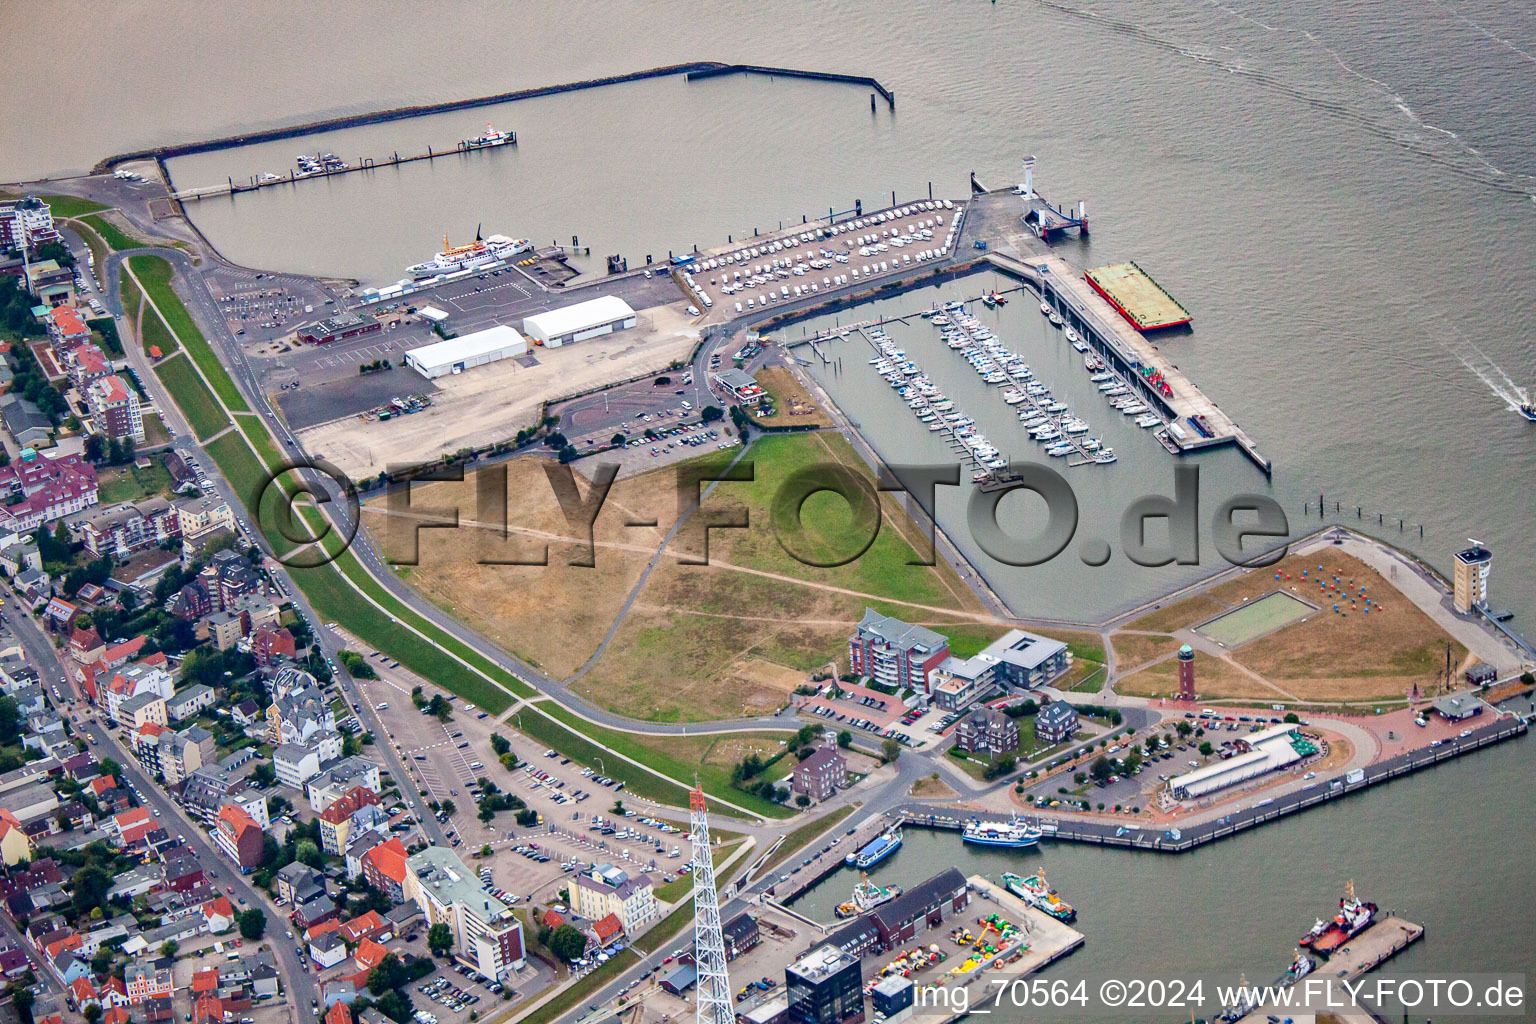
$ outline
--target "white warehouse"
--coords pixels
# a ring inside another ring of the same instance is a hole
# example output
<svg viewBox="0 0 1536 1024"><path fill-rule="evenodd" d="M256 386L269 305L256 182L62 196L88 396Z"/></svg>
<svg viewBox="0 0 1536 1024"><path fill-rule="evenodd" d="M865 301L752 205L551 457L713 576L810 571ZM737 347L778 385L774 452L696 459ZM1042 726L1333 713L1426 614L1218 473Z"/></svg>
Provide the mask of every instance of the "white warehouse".
<svg viewBox="0 0 1536 1024"><path fill-rule="evenodd" d="M404 355L405 363L429 379L525 354L529 351L526 339L510 326L499 325L491 328L406 351Z"/></svg>
<svg viewBox="0 0 1536 1024"><path fill-rule="evenodd" d="M526 317L523 321L523 332L539 344L552 348L636 326L636 313L628 304L616 296L605 296Z"/></svg>
<svg viewBox="0 0 1536 1024"><path fill-rule="evenodd" d="M1197 799L1216 791L1288 766L1302 757L1294 745L1299 730L1295 724L1283 724L1241 737L1249 747L1248 751L1170 779L1167 784L1168 790L1175 799Z"/></svg>

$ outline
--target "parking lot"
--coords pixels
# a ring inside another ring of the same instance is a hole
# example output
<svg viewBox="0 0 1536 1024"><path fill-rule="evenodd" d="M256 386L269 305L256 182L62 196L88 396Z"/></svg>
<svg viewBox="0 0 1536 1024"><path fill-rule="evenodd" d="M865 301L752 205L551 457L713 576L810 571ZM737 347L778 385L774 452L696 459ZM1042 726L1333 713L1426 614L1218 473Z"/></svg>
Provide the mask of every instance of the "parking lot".
<svg viewBox="0 0 1536 1024"><path fill-rule="evenodd" d="M681 271L693 299L717 319L859 285L882 276L911 269L913 265L949 256L965 207L948 200L924 200L830 224L819 222L701 254Z"/></svg>

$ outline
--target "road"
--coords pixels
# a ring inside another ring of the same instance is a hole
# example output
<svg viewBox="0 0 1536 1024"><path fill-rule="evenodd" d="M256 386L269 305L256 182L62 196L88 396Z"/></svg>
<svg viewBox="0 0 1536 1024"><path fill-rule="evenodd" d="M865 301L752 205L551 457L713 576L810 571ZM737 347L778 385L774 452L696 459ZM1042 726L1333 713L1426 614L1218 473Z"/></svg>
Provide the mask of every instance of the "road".
<svg viewBox="0 0 1536 1024"><path fill-rule="evenodd" d="M267 916L267 936L276 956L292 1018L296 1024L310 1013L301 1003L317 994L312 976L306 973L294 942L284 940L288 924L268 909L266 894L251 886L205 833L179 806L137 768L137 761L98 720L78 692L72 692L77 702L74 710L86 709L86 714L73 724L76 731L96 740L96 757L113 759L120 765L122 780L133 785L140 800L167 830L179 836L195 851L213 888L227 893L236 904L236 910L260 907ZM74 686L68 682L55 648L28 614L14 613L8 623L30 662L49 685ZM47 972L38 972L40 977L48 977Z"/></svg>

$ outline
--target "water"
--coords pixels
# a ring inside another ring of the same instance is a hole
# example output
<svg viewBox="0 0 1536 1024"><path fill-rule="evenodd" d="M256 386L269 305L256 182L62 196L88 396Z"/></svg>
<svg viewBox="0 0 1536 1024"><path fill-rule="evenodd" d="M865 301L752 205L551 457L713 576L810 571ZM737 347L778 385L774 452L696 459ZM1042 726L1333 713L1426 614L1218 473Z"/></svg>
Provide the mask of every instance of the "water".
<svg viewBox="0 0 1536 1024"><path fill-rule="evenodd" d="M1530 530L1533 430L1507 408L1513 389L1536 383L1531 295L1536 293L1536 145L1530 133L1536 84L1536 9L1517 0L1454 0L1398 6L1351 0L1170 0L1159 4L1004 2L641 4L516 8L484 0L441 8L340 2L307 9L254 1L222 21L191 0L93 5L14 0L1 6L0 118L12 127L0 155L0 178L26 178L85 169L105 154L343 113L489 93L703 58L874 73L898 94L894 115L857 88L762 80L653 83L176 162L177 182L193 185L288 168L296 152L330 149L347 158L451 144L491 121L520 133L520 147L205 204L193 215L225 254L255 265L389 280L435 250L443 232L491 231L581 243L636 259L888 195L963 195L970 170L992 187L1016 179L1023 154L1039 158L1036 182L1055 201L1088 200L1094 235L1062 246L1079 265L1136 258L1195 315L1195 333L1164 342L1176 362L1257 440L1277 468L1268 483L1235 451L1199 459L1212 491L1269 490L1301 527L1301 503L1317 495L1382 512L1384 533L1443 569L1468 535L1494 550L1493 596L1536 634L1536 531ZM1295 936L1351 876L1373 897L1430 922L1429 939L1405 964L1531 968L1531 867L1516 829L1532 812L1524 740L1186 858L1162 859L1077 848L1043 850L1054 879L1083 912L1091 943L1067 965L1206 964L1278 974ZM1120 607L1182 578L1182 569L1137 570L1120 558L1091 573L1070 552L1047 569L1010 577L1020 609L1084 615ZM1148 437L1113 438L1116 466L1072 471L1089 527L1107 539L1128 492L1169 488L1170 461ZM891 448L915 425L884 410L889 391L850 355L829 388ZM1082 384L1080 363L1050 347L1028 302L999 313L1001 331L1055 387ZM938 347L920 360L944 381L971 373ZM926 839L914 834L889 871L920 861ZM1118 417L1089 395L1084 410L1097 429ZM90 58L59 61L60 37L84 43ZM974 855L935 838L934 864Z"/></svg>

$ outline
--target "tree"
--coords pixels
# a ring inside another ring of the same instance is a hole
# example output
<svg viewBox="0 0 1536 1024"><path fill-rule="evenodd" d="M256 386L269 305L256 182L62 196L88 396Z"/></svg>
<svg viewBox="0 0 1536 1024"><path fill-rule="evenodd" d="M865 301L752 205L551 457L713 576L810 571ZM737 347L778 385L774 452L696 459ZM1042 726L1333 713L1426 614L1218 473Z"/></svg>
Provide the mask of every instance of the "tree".
<svg viewBox="0 0 1536 1024"><path fill-rule="evenodd" d="M432 925L428 931L427 942L432 953L440 957L445 957L453 944L453 937L451 931L445 923L437 923Z"/></svg>
<svg viewBox="0 0 1536 1024"><path fill-rule="evenodd" d="M1288 712L1284 717L1284 722L1291 724L1299 724L1300 720L1298 715L1294 712ZM1526 673L1525 676L1530 676L1530 673Z"/></svg>
<svg viewBox="0 0 1536 1024"><path fill-rule="evenodd" d="M103 1012L99 1003L90 1003L85 1006L82 1011L82 1016L88 1024L93 1024L100 1019Z"/></svg>
<svg viewBox="0 0 1536 1024"><path fill-rule="evenodd" d="M114 886L114 876L103 868L94 864L90 864L75 873L68 883L72 896L74 912L79 915L86 915L93 909L99 907L105 902L107 892Z"/></svg>
<svg viewBox="0 0 1536 1024"><path fill-rule="evenodd" d="M724 417L724 411L719 407L715 405L708 405L701 410L700 417L702 423L710 423L718 421Z"/></svg>
<svg viewBox="0 0 1536 1024"><path fill-rule="evenodd" d="M427 705L428 712L444 722L450 720L452 705L441 693L433 695Z"/></svg>
<svg viewBox="0 0 1536 1024"><path fill-rule="evenodd" d="M174 958L177 954L179 950L179 944L174 940L167 940L160 948L160 956L168 958Z"/></svg>
<svg viewBox="0 0 1536 1024"><path fill-rule="evenodd" d="M809 806L811 802L811 798L806 794L802 793L797 795L795 799L797 806L804 808Z"/></svg>
<svg viewBox="0 0 1536 1024"><path fill-rule="evenodd" d="M622 447L626 442L626 434L619 432L614 434L609 443L614 447Z"/></svg>
<svg viewBox="0 0 1536 1024"><path fill-rule="evenodd" d="M888 763L893 762L899 758L902 749L900 743L893 738L888 738L882 741L881 747L883 759Z"/></svg>
<svg viewBox="0 0 1536 1024"><path fill-rule="evenodd" d="M401 989L394 989L379 997L375 1004L381 1013L400 1024L407 1024L412 1018L414 1012L412 1004L408 996Z"/></svg>
<svg viewBox="0 0 1536 1024"><path fill-rule="evenodd" d="M1095 759L1090 768L1090 776L1097 781L1104 781L1114 774L1114 767L1107 757L1101 755Z"/></svg>
<svg viewBox="0 0 1536 1024"><path fill-rule="evenodd" d="M516 816L516 820L519 825L523 827L532 827L538 823L538 814L535 810L528 808L518 812Z"/></svg>
<svg viewBox="0 0 1536 1024"><path fill-rule="evenodd" d="M251 773L252 777L263 786L269 787L275 783L276 779L275 765L269 761L264 761L256 764Z"/></svg>
<svg viewBox="0 0 1536 1024"><path fill-rule="evenodd" d="M296 860L316 869L324 867L324 857L319 847L312 840L307 839L297 842L294 855Z"/></svg>
<svg viewBox="0 0 1536 1024"><path fill-rule="evenodd" d="M20 721L19 708L12 696L0 696L0 745L12 745L20 738Z"/></svg>
<svg viewBox="0 0 1536 1024"><path fill-rule="evenodd" d="M93 433L87 436L83 445L83 455L86 460L93 463L101 463L106 455L104 442L101 435Z"/></svg>
<svg viewBox="0 0 1536 1024"><path fill-rule="evenodd" d="M1199 751L1202 756L1209 757L1212 753L1214 749L1212 743L1209 741L1203 741L1199 746Z"/></svg>
<svg viewBox="0 0 1536 1024"><path fill-rule="evenodd" d="M561 924L552 931L547 945L555 955L568 962L573 961L580 957L586 948L586 937L576 928L568 924Z"/></svg>
<svg viewBox="0 0 1536 1024"><path fill-rule="evenodd" d="M1181 721L1176 724L1176 730L1181 738L1187 738L1194 729L1188 721Z"/></svg>
<svg viewBox="0 0 1536 1024"><path fill-rule="evenodd" d="M397 955L389 952L369 974L367 980L368 990L375 996L380 996L387 992L400 988L410 981L407 970Z"/></svg>
<svg viewBox="0 0 1536 1024"><path fill-rule="evenodd" d="M243 939L252 941L259 940L264 932L266 918L264 913L259 909L253 908L241 912L237 918L239 930Z"/></svg>
<svg viewBox="0 0 1536 1024"><path fill-rule="evenodd" d="M508 753L510 749L510 742L504 737L498 733L492 733L490 736L490 743L493 750L498 756Z"/></svg>
<svg viewBox="0 0 1536 1024"><path fill-rule="evenodd" d="M456 804L451 800L444 800L439 805L439 809L445 817L451 817L457 812Z"/></svg>
<svg viewBox="0 0 1536 1024"><path fill-rule="evenodd" d="M852 747L853 736L850 730L841 730L837 735L837 742L838 746L844 749L848 749Z"/></svg>

